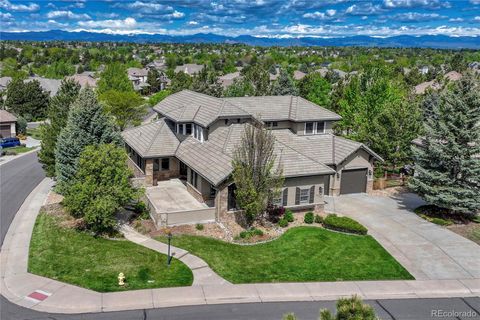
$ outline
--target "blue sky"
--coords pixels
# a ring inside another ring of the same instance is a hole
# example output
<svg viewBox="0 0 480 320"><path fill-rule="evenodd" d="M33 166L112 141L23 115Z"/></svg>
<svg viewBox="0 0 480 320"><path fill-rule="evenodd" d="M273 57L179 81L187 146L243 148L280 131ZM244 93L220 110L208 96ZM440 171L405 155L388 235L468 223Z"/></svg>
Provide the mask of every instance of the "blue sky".
<svg viewBox="0 0 480 320"><path fill-rule="evenodd" d="M212 1L190 0L150 1L146 0L130 1L115 1L65 0L61 1L35 0L30 1L0 0L0 8L1 30L6 31L33 31L58 29L70 31L78 31L82 30L115 34L152 33L179 35L202 33L213 33L232 36L247 35L274 37L297 37L305 36L332 37L358 35L367 35L376 36L440 34L454 36L480 36L480 0L385 0L371 1L327 0L219 0Z"/></svg>

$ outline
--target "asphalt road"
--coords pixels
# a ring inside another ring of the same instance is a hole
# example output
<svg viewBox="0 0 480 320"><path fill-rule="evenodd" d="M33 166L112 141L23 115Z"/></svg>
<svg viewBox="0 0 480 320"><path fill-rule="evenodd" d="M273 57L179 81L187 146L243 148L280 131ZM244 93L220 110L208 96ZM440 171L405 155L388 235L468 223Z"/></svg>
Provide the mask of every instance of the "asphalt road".
<svg viewBox="0 0 480 320"><path fill-rule="evenodd" d="M25 199L36 186L42 181L45 176L43 169L37 159L37 152L22 156L0 166L0 246L2 243L13 218Z"/></svg>
<svg viewBox="0 0 480 320"><path fill-rule="evenodd" d="M281 320L284 314L294 312L300 320L318 320L319 309L327 308L333 311L335 302L291 302L235 304L192 306L169 308L75 315L68 315L43 313L24 308L11 303L3 297L0 297L0 320L41 320L45 319L100 320L147 320L151 319L200 320L225 320L229 319L244 320ZM381 319L410 320L445 319L473 319L480 320L480 298L470 298L414 299L377 300L365 301L373 306ZM0 166L0 227L2 243L11 221L24 200L44 177L43 171L37 160L36 152ZM435 317L432 312L438 312ZM456 311L456 314L448 314Z"/></svg>

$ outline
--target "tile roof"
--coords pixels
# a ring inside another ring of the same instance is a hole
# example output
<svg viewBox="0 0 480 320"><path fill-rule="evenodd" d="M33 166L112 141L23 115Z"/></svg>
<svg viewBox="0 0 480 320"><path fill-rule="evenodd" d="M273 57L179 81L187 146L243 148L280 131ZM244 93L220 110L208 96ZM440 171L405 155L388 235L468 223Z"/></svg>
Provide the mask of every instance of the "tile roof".
<svg viewBox="0 0 480 320"><path fill-rule="evenodd" d="M49 95L52 96L56 95L61 85L61 81L62 80L39 77L35 76L36 77L29 77L24 81L29 82L35 80L39 81L40 85L45 91L49 92Z"/></svg>
<svg viewBox="0 0 480 320"><path fill-rule="evenodd" d="M137 68L131 67L132 68L128 68L127 71L128 76L139 77L144 77L148 76L148 70L146 69Z"/></svg>
<svg viewBox="0 0 480 320"><path fill-rule="evenodd" d="M12 114L5 110L0 109L0 123L15 122L17 121L17 118Z"/></svg>
<svg viewBox="0 0 480 320"><path fill-rule="evenodd" d="M88 87L86 86L93 88L97 87L97 79L95 79L92 75L86 74L76 74L67 78L70 79L76 82L83 88Z"/></svg>
<svg viewBox="0 0 480 320"><path fill-rule="evenodd" d="M174 156L176 150L180 143L173 131L169 128L164 119L157 120L158 121L126 130L122 132L122 136L125 142L130 146L141 156L147 158L155 157Z"/></svg>
<svg viewBox="0 0 480 320"><path fill-rule="evenodd" d="M196 73L198 73L203 70L204 66L205 65L191 64L183 64L185 65L177 66L174 71L176 73L177 73L181 71L187 74L192 75Z"/></svg>

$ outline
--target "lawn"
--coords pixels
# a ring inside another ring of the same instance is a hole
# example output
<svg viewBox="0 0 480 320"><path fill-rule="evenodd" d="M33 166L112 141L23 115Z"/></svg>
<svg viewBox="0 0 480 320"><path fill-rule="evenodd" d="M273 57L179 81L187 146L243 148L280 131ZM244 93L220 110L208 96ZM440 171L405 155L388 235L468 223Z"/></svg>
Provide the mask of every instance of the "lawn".
<svg viewBox="0 0 480 320"><path fill-rule="evenodd" d="M107 292L151 288L186 286L192 285L193 275L190 269L179 260L173 259L171 266L167 267L166 262L167 256L124 240L110 240L98 237L96 238L86 233L58 226L58 218L41 212L37 219L31 241L29 259L29 272L101 292ZM117 277L121 271L125 274L127 286L123 288L119 286Z"/></svg>
<svg viewBox="0 0 480 320"><path fill-rule="evenodd" d="M16 147L12 147L3 149L4 152L9 152L7 153L15 152L17 154L24 153L32 150L36 148L34 147L30 147L18 146Z"/></svg>
<svg viewBox="0 0 480 320"><path fill-rule="evenodd" d="M289 230L278 239L267 243L247 246L243 246L205 237L188 235L174 236L172 240L173 245L187 250L205 260L213 270L232 283L292 282L313 281L371 280L414 279L389 253L370 236L349 235L330 231L316 227L297 227ZM165 237L158 237L159 241L166 241Z"/></svg>
<svg viewBox="0 0 480 320"><path fill-rule="evenodd" d="M40 140L41 140L40 127L35 127L37 128L28 128L27 131L27 135L30 136L35 139Z"/></svg>

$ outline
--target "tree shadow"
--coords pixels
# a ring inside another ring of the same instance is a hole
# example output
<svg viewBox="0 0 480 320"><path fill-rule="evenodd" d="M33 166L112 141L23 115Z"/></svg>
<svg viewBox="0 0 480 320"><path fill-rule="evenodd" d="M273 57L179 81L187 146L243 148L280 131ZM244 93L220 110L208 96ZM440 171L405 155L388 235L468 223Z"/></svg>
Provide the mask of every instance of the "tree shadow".
<svg viewBox="0 0 480 320"><path fill-rule="evenodd" d="M400 193L390 196L390 198L394 200L397 204L399 209L405 210L413 212L414 209L422 205L424 205L427 203L422 199L417 195L417 194L409 192L404 192L406 193Z"/></svg>

